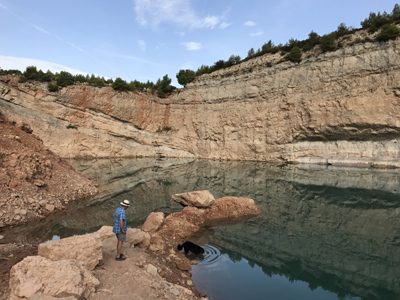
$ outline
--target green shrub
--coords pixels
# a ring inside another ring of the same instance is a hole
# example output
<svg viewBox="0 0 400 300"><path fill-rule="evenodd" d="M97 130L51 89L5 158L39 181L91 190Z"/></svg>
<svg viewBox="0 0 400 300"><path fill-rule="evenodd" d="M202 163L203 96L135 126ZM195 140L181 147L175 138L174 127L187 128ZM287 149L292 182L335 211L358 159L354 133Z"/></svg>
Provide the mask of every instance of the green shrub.
<svg viewBox="0 0 400 300"><path fill-rule="evenodd" d="M320 37L316 32L312 31L309 33L309 37L308 39L304 41L302 49L304 51L308 51L315 47L320 41Z"/></svg>
<svg viewBox="0 0 400 300"><path fill-rule="evenodd" d="M50 83L48 83L48 88L49 92L54 92L58 91L58 87L59 89L58 85Z"/></svg>
<svg viewBox="0 0 400 300"><path fill-rule="evenodd" d="M113 89L119 91L126 91L130 90L130 88L126 81L123 80L119 77L118 76L112 84Z"/></svg>
<svg viewBox="0 0 400 300"><path fill-rule="evenodd" d="M388 15L385 11L382 15L379 11L378 14L371 12L368 18L361 22L362 28L367 29L368 29L368 32L373 33L383 26L392 22L392 17L389 13Z"/></svg>
<svg viewBox="0 0 400 300"><path fill-rule="evenodd" d="M392 39L394 39L398 37L400 33L400 30L396 25L392 24L387 24L383 26L381 30L377 36L377 40L383 42L381 41L386 41Z"/></svg>
<svg viewBox="0 0 400 300"><path fill-rule="evenodd" d="M286 55L286 59L293 62L299 63L301 61L301 57L302 53L300 48L297 45L290 50L289 54Z"/></svg>
<svg viewBox="0 0 400 300"><path fill-rule="evenodd" d="M73 129L77 130L79 128L77 127L79 126L70 124L65 127L68 129Z"/></svg>
<svg viewBox="0 0 400 300"><path fill-rule="evenodd" d="M320 39L321 47L321 48L323 52L332 51L336 49L336 37L334 33L333 33L322 36Z"/></svg>
<svg viewBox="0 0 400 300"><path fill-rule="evenodd" d="M71 85L73 85L75 81L74 78L74 76L68 72L64 71L61 71L60 74L56 75L56 81L58 85L58 86L65 87Z"/></svg>

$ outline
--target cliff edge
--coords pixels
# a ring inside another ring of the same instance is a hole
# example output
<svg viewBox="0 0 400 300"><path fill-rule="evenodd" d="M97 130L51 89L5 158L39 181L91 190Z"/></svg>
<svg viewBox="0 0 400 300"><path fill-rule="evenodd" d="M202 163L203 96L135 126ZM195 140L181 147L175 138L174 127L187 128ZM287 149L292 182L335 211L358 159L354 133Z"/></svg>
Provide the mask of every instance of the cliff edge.
<svg viewBox="0 0 400 300"><path fill-rule="evenodd" d="M305 55L300 63L285 62L273 63L279 57L266 55L200 77L164 100L150 93L134 92L118 92L109 87L99 88L83 85L69 86L54 93L47 91L47 85L31 82L20 84L17 77L0 76L0 111L9 118L19 123L25 122L31 126L48 148L64 157L143 157L147 156L204 158L210 159L272 161L341 165L345 164L380 167L400 167L398 145L400 133L399 111L400 89L400 39L384 42L349 43L337 51L324 53L313 50Z"/></svg>

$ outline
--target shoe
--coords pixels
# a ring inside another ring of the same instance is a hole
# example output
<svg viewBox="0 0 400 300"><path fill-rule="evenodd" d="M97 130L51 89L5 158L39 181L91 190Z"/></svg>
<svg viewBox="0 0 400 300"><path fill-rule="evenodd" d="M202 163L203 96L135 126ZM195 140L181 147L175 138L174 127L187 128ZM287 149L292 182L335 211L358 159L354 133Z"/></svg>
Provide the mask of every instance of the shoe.
<svg viewBox="0 0 400 300"><path fill-rule="evenodd" d="M119 256L121 257L115 259L115 260L119 261L123 261L127 258L123 257Z"/></svg>
<svg viewBox="0 0 400 300"><path fill-rule="evenodd" d="M120 258L126 258L124 254L121 253L120 256Z"/></svg>

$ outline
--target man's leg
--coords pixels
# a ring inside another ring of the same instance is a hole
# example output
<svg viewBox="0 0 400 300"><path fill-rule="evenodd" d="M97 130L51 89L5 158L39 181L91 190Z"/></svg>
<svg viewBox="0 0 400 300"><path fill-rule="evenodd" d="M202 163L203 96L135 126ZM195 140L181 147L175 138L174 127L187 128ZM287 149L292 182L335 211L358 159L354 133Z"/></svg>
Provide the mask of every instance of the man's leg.
<svg viewBox="0 0 400 300"><path fill-rule="evenodd" d="M117 244L117 254L116 258L119 258L120 257L123 243L123 241L118 241Z"/></svg>

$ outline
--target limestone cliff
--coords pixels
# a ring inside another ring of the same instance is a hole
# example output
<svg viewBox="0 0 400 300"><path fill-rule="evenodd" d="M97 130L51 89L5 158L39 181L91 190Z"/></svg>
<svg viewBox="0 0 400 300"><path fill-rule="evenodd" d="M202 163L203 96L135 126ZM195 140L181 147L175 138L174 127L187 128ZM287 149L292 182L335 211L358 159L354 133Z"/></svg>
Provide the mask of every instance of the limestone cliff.
<svg viewBox="0 0 400 300"><path fill-rule="evenodd" d="M307 54L299 65L289 62L270 64L277 57L265 55L226 69L202 76L167 99L160 99L148 93L114 91L111 87L99 88L82 85L71 86L54 93L49 93L46 86L35 83L18 84L16 78L0 77L0 111L10 119L28 124L50 149L64 157L104 157L159 156L241 160L274 161L331 164L335 165L346 164L383 167L392 166L400 167L399 152L400 122L398 118L400 107L400 39L383 43L350 43L336 52Z"/></svg>

